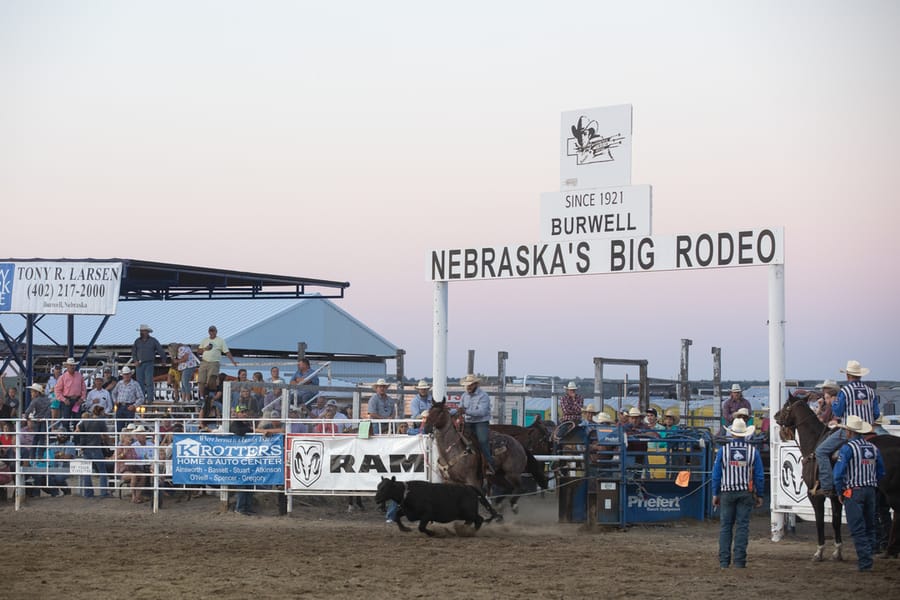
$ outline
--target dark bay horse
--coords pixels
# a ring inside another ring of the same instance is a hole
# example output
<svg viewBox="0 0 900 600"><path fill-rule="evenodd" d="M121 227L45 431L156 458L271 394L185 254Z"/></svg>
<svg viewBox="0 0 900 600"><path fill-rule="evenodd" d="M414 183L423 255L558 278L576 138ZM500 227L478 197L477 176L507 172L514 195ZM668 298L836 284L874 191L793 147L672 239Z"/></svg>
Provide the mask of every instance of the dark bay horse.
<svg viewBox="0 0 900 600"><path fill-rule="evenodd" d="M814 561L822 561L825 542L825 496L814 495L809 491L815 488L818 477L815 449L823 437L827 428L808 405L809 395L798 392L790 394L784 406L776 414L776 422L781 427L780 434L782 441L797 441L802 455L802 478L807 488L807 494L814 511L817 536L817 549L813 556ZM835 560L843 560L842 553L841 518L843 506L837 497L831 497L832 524L835 549L831 557Z"/></svg>
<svg viewBox="0 0 900 600"><path fill-rule="evenodd" d="M799 390L789 396L781 410L776 413L776 421L781 427L781 439L787 441L794 439L796 434L804 460L803 479L809 490L814 488L817 478L817 470L814 451L826 428L825 424L821 423L807 404L808 394ZM879 490L887 504L894 512L886 554L895 558L900 554L900 438L890 435L877 435L868 440L880 450L885 466L885 476L879 484ZM814 559L821 560L821 554L824 543L824 505L825 497L808 495L815 511L818 540L818 549ZM832 523L835 533L836 554L840 555L840 518L842 506L835 497L832 501Z"/></svg>
<svg viewBox="0 0 900 600"><path fill-rule="evenodd" d="M484 489L483 465L477 442L471 442L457 430L445 401L439 403L435 402L429 410L424 427L426 433L433 433L439 450L438 466L444 479L453 482L471 485L479 489ZM521 488L521 474L528 470L529 458L536 463L533 458L513 437L491 431L490 442L495 465L495 474L488 478L488 483L501 492L501 498L498 504L502 504L503 497L510 496L510 506L517 512L518 493ZM543 489L547 484L542 468L536 476L536 480ZM492 507L488 505L493 517L500 517Z"/></svg>
<svg viewBox="0 0 900 600"><path fill-rule="evenodd" d="M526 427L503 424L490 424L490 431L507 435L512 437L522 445L528 456L528 463L526 471L534 477L536 484L540 485L542 489L546 489L547 473L543 463L535 459L533 455L548 455L553 453L553 446L552 435L556 425L551 421L546 421L539 418Z"/></svg>

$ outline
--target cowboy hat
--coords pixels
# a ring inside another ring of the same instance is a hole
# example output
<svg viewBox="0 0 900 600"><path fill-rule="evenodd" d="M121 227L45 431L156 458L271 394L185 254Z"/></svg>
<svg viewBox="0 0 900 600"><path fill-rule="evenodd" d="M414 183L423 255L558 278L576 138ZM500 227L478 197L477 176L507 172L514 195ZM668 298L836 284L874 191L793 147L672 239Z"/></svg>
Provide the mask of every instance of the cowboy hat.
<svg viewBox="0 0 900 600"><path fill-rule="evenodd" d="M814 386L818 389L825 389L840 390L840 385L835 381L830 379L826 379L821 383Z"/></svg>
<svg viewBox="0 0 900 600"><path fill-rule="evenodd" d="M593 422L601 424L609 424L613 423L613 419L609 415L608 413L602 411L593 416Z"/></svg>
<svg viewBox="0 0 900 600"><path fill-rule="evenodd" d="M749 417L750 415L749 410L746 408L740 408L733 414L738 415L743 415Z"/></svg>
<svg viewBox="0 0 900 600"><path fill-rule="evenodd" d="M35 383L34 383L29 386L28 385L28 389L36 391L40 394L44 394L44 388L41 384Z"/></svg>
<svg viewBox="0 0 900 600"><path fill-rule="evenodd" d="M740 419L734 419L731 428L725 427L727 432L734 436L741 437L747 437L753 434L755 430L755 426L751 425L748 426L744 420Z"/></svg>
<svg viewBox="0 0 900 600"><path fill-rule="evenodd" d="M424 410L419 416L418 414L418 418L422 419L427 417L429 413L429 411L428 410Z"/></svg>
<svg viewBox="0 0 900 600"><path fill-rule="evenodd" d="M150 431L143 425L138 425L133 429L133 433L146 433Z"/></svg>
<svg viewBox="0 0 900 600"><path fill-rule="evenodd" d="M133 423L128 423L123 429L123 431L132 432L134 431L136 427Z"/></svg>
<svg viewBox="0 0 900 600"><path fill-rule="evenodd" d="M145 324L141 324L138 329L139 333L141 331L147 331L151 333L153 332L153 330L149 325Z"/></svg>
<svg viewBox="0 0 900 600"><path fill-rule="evenodd" d="M595 409L594 405L589 403L583 407L581 412L594 413L599 412Z"/></svg>
<svg viewBox="0 0 900 600"><path fill-rule="evenodd" d="M421 380L416 384L416 389L429 389L432 387L425 380Z"/></svg>
<svg viewBox="0 0 900 600"><path fill-rule="evenodd" d="M468 374L460 381L463 386L467 387L470 385L477 384L481 382L480 378L473 374Z"/></svg>
<svg viewBox="0 0 900 600"><path fill-rule="evenodd" d="M388 384L385 379L381 378L379 378L376 382L372 384L372 388L383 386L387 387L389 385Z"/></svg>
<svg viewBox="0 0 900 600"><path fill-rule="evenodd" d="M127 366L125 366L121 369L120 373L123 375L128 374L132 374L132 370Z"/></svg>
<svg viewBox="0 0 900 600"><path fill-rule="evenodd" d="M845 368L840 370L840 372L845 373L849 375L861 377L867 375L871 370L860 365L859 361L853 360L848 360L847 364Z"/></svg>
<svg viewBox="0 0 900 600"><path fill-rule="evenodd" d="M673 418L674 422L677 423L679 422L680 418L676 410L671 409L666 411L665 410L664 417L669 417Z"/></svg>
<svg viewBox="0 0 900 600"><path fill-rule="evenodd" d="M742 389L740 385L741 384L734 383L736 384L732 384L730 392L737 392L742 393Z"/></svg>
<svg viewBox="0 0 900 600"><path fill-rule="evenodd" d="M628 411L628 413L627 413L629 417L640 417L644 416L644 412L643 414L637 407L631 407Z"/></svg>
<svg viewBox="0 0 900 600"><path fill-rule="evenodd" d="M575 382L571 381L567 383L566 389L569 390L578 390L577 385Z"/></svg>
<svg viewBox="0 0 900 600"><path fill-rule="evenodd" d="M873 431L873 427L869 423L864 421L859 417L855 415L848 415L845 424L840 426L844 429L858 433L863 434L869 433Z"/></svg>
<svg viewBox="0 0 900 600"><path fill-rule="evenodd" d="M64 364L67 365L77 365L77 361L73 358L69 357L71 358L67 358Z"/></svg>

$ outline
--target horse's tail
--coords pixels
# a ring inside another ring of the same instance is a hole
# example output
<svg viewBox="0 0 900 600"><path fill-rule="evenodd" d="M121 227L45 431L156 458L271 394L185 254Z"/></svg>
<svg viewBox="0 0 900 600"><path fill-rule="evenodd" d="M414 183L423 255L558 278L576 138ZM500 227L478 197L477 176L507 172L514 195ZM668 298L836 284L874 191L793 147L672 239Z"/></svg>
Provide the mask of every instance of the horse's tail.
<svg viewBox="0 0 900 600"><path fill-rule="evenodd" d="M548 487L549 483L545 471L543 463L537 460L530 450L525 449L527 460L526 470L533 478L536 483L545 491Z"/></svg>

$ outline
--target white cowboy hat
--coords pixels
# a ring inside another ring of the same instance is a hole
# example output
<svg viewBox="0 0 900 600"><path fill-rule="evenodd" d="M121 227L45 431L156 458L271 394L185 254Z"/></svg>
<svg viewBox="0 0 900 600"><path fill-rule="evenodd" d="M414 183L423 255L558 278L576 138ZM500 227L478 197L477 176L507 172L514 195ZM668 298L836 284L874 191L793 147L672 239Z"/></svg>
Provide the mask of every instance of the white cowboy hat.
<svg viewBox="0 0 900 600"><path fill-rule="evenodd" d="M467 374L464 378L460 380L461 385L467 387L470 385L480 383L482 380L473 374Z"/></svg>
<svg viewBox="0 0 900 600"><path fill-rule="evenodd" d="M381 378L379 378L376 382L372 384L372 388L383 386L387 387L389 385L388 384L385 379Z"/></svg>
<svg viewBox="0 0 900 600"><path fill-rule="evenodd" d="M581 412L594 413L599 412L595 409L594 405L589 403L583 407Z"/></svg>
<svg viewBox="0 0 900 600"><path fill-rule="evenodd" d="M125 366L121 369L120 373L123 375L128 374L132 374L132 370L127 366Z"/></svg>
<svg viewBox="0 0 900 600"><path fill-rule="evenodd" d="M421 380L416 384L416 389L429 389L432 387L425 380Z"/></svg>
<svg viewBox="0 0 900 600"><path fill-rule="evenodd" d="M861 377L867 375L871 370L860 365L859 361L853 360L848 360L847 364L845 368L840 370L840 372L845 373L849 375L857 376Z"/></svg>
<svg viewBox="0 0 900 600"><path fill-rule="evenodd" d="M840 385L835 381L830 379L826 379L821 383L814 386L818 389L825 389L840 390Z"/></svg>
<svg viewBox="0 0 900 600"><path fill-rule="evenodd" d="M627 413L629 417L640 417L644 416L644 412L643 414L637 407L631 407L628 411L628 413Z"/></svg>
<svg viewBox="0 0 900 600"><path fill-rule="evenodd" d="M845 424L840 426L844 429L858 433L863 434L869 433L873 431L873 427L869 423L864 421L859 417L855 415L848 415Z"/></svg>
<svg viewBox="0 0 900 600"><path fill-rule="evenodd" d="M29 386L28 385L28 389L36 391L40 394L44 394L44 388L41 384L35 383L34 383Z"/></svg>
<svg viewBox="0 0 900 600"><path fill-rule="evenodd" d="M138 329L139 333L141 331L147 331L151 333L153 332L153 330L149 325L145 324L141 324Z"/></svg>
<svg viewBox="0 0 900 600"><path fill-rule="evenodd" d="M69 357L71 358L67 358L64 364L67 365L77 365L77 361L73 358Z"/></svg>
<svg viewBox="0 0 900 600"><path fill-rule="evenodd" d="M750 416L749 410L746 408L740 408L733 414L738 415Z"/></svg>
<svg viewBox="0 0 900 600"><path fill-rule="evenodd" d="M576 383L571 381L567 383L566 389L569 390L576 390L578 389Z"/></svg>
<svg viewBox="0 0 900 600"><path fill-rule="evenodd" d="M594 416L593 421L600 424L610 424L614 422L608 413L602 411Z"/></svg>
<svg viewBox="0 0 900 600"><path fill-rule="evenodd" d="M748 426L744 420L740 419L734 419L731 428L725 427L726 431L732 435L740 437L747 437L753 434L755 430L755 426L751 425Z"/></svg>
<svg viewBox="0 0 900 600"><path fill-rule="evenodd" d="M134 431L136 427L133 423L128 423L123 429L123 431L132 432Z"/></svg>
<svg viewBox="0 0 900 600"><path fill-rule="evenodd" d="M740 385L741 384L734 383L736 384L732 384L730 392L737 392L742 393L742 389Z"/></svg>
<svg viewBox="0 0 900 600"><path fill-rule="evenodd" d="M429 412L428 410L424 410L418 417L420 419L426 418L428 416Z"/></svg>
<svg viewBox="0 0 900 600"><path fill-rule="evenodd" d="M137 425L133 430L134 433L146 433L149 431L146 427L142 425Z"/></svg>

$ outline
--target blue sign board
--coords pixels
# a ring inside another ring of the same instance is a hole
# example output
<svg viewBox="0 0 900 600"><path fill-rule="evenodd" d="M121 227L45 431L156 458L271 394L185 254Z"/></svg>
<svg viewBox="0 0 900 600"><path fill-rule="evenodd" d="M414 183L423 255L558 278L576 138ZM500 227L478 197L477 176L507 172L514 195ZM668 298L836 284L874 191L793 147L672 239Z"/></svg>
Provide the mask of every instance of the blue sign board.
<svg viewBox="0 0 900 600"><path fill-rule="evenodd" d="M176 434L173 443L173 480L174 484L197 485L284 485L284 438L283 434L238 436L227 434L199 434Z"/></svg>

